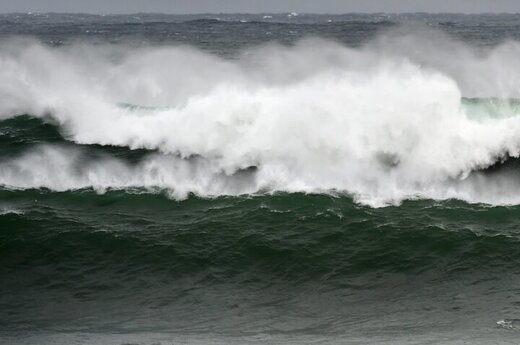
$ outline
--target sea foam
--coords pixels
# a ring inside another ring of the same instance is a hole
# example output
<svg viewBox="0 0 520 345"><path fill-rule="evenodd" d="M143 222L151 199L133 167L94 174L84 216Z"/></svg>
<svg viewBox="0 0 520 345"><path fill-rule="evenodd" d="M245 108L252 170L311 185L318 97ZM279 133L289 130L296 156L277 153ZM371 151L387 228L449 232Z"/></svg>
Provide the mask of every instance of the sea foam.
<svg viewBox="0 0 520 345"><path fill-rule="evenodd" d="M50 188L55 190L125 188L167 189L177 199L192 193L202 196L229 195L270 191L349 193L361 202L376 206L399 202L407 198L459 199L496 204L520 203L520 193L515 192L520 185L516 171L503 171L498 174L484 174L477 171L488 167L504 157L518 157L520 153L520 119L514 107L507 107L508 116L472 116L473 108L463 107L462 97L520 98L520 44L508 41L494 48L474 48L432 31L399 28L356 49L320 39L305 39L290 47L272 44L249 49L234 59L225 59L185 46L135 48L120 46L77 44L54 49L29 40L11 39L0 44L0 119L25 114L48 119L59 125L65 137L75 143L123 146L132 149L148 149L153 151L135 166L112 157L84 163L81 150L47 145L0 163L0 184L16 188Z"/></svg>

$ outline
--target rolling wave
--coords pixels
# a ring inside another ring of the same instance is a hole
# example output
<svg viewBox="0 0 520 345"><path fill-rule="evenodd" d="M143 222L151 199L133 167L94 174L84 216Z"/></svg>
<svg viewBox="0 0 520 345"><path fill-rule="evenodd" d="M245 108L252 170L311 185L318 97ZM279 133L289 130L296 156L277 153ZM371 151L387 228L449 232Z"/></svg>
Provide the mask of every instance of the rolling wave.
<svg viewBox="0 0 520 345"><path fill-rule="evenodd" d="M347 193L359 202L377 206L399 203L408 198L456 199L494 204L520 204L518 170L509 168L495 169L500 162L520 156L519 79L517 57L520 45L510 42L483 52L431 31L403 32L401 27L359 48L350 48L331 42L314 39L304 40L291 47L272 45L252 48L234 60L223 59L188 47L135 48L116 46L78 44L52 49L30 41L15 39L1 43L0 66L0 110L2 141L10 134L7 124L21 114L43 119L42 127L52 125L62 140L53 135L26 147L21 143L17 154L8 153L0 165L0 184L8 188L47 188L59 191L92 188L99 190L138 188L151 191L167 190L173 198L184 198L191 193L201 196L238 195L273 191ZM115 149L109 152L91 148L104 146L126 148L118 154ZM491 166L494 173L481 173Z"/></svg>
<svg viewBox="0 0 520 345"><path fill-rule="evenodd" d="M133 269L113 273L133 276L136 270L176 276L196 276L200 273L215 281L234 279L259 282L267 276L285 281L314 282L320 279L339 285L346 277L377 273L423 273L427 271L444 272L446 280L461 272L493 272L498 266L510 273L517 272L520 255L517 250L520 238L515 226L496 229L493 225L509 217L502 208L482 213L483 208L473 208L456 201L438 204L428 201L409 203L404 207L377 209L357 206L350 198L337 198L324 195L280 194L265 196L230 198L223 197L209 200L192 197L179 203L162 196L129 194L124 192L110 192L102 196L92 192L70 193L43 193L30 191L0 191L0 196L12 205L1 213L0 224L5 230L2 235L5 264L11 267L26 267L29 261L37 265L52 264L56 257L60 258L60 266L54 267L57 273L71 263L93 270L118 269L122 262ZM272 228L272 224L283 224L283 230ZM82 284L82 280L68 279L72 283ZM46 206L34 208L34 201ZM458 221L462 218L470 220L463 224ZM68 272L74 276L82 272Z"/></svg>

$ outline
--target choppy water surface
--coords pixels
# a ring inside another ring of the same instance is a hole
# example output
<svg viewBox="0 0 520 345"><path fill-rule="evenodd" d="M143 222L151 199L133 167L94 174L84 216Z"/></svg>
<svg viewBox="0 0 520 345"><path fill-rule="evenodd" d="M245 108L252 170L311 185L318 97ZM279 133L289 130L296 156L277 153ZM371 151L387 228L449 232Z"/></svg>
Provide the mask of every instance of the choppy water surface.
<svg viewBox="0 0 520 345"><path fill-rule="evenodd" d="M520 84L519 15L483 16L439 15L260 15L184 16L150 15L115 16L11 14L0 17L0 341L15 344L267 344L425 344L515 344L520 337L520 208Z"/></svg>

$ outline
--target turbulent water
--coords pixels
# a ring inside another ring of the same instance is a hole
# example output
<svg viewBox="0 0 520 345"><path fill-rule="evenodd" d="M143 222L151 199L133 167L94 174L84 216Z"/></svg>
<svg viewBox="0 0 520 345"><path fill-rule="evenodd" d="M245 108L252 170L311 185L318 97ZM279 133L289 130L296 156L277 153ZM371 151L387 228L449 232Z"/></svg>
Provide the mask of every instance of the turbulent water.
<svg viewBox="0 0 520 345"><path fill-rule="evenodd" d="M520 337L520 26L520 15L249 15L189 16L147 15L117 16L0 14L0 343L22 344L517 344Z"/></svg>

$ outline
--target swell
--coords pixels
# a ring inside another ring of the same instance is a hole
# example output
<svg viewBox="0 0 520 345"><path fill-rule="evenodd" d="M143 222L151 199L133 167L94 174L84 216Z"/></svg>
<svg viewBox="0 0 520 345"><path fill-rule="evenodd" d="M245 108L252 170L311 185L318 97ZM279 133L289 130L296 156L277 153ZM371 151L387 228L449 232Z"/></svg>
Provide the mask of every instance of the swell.
<svg viewBox="0 0 520 345"><path fill-rule="evenodd" d="M161 277L195 279L202 284L213 282L260 283L267 280L274 284L284 282L340 284L347 278L359 279L376 274L412 274L429 276L439 274L445 280L456 279L461 274L493 272L499 267L501 272L517 273L520 256L517 250L520 241L510 209L469 207L462 203L407 202L398 208L374 209L356 206L350 198L334 198L320 195L282 194L249 198L188 199L181 202L172 201L164 197L114 192L101 196L88 192L74 193L3 192L1 197L16 211L0 214L0 238L4 277L16 274L30 279L26 286L39 285L44 288L52 288L56 281L70 289L79 288L91 279L93 285L100 274L114 284L121 284L139 272L160 284ZM368 288L378 280L366 282ZM495 224L505 224L498 230Z"/></svg>
<svg viewBox="0 0 520 345"><path fill-rule="evenodd" d="M38 330L53 343L57 342L55 334L88 334L84 338L92 339L91 334L117 334L118 338L132 330L131 341L135 342L134 332L146 332L146 343L154 332L167 332L169 342L177 334L203 333L214 339L213 333L235 335L264 334L266 329L281 334L339 334L342 339L351 334L370 334L409 327L421 315L421 329L429 333L432 329L457 328L488 331L499 320L511 321L517 311L515 288L520 260L517 207L486 207L458 202L406 201L400 207L372 208L359 205L347 197L280 193L251 197L189 198L183 201L172 200L165 195L137 194L110 192L100 195L88 190L61 193L39 190L9 191L0 191L0 313L3 327L0 337L11 334L24 338Z"/></svg>

